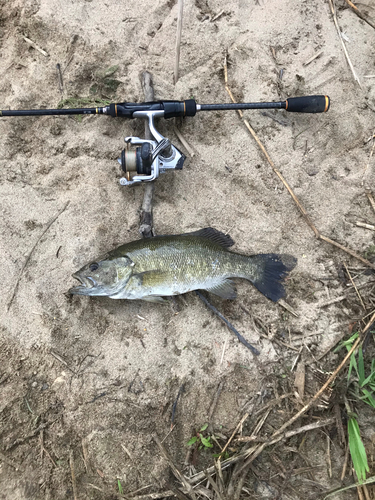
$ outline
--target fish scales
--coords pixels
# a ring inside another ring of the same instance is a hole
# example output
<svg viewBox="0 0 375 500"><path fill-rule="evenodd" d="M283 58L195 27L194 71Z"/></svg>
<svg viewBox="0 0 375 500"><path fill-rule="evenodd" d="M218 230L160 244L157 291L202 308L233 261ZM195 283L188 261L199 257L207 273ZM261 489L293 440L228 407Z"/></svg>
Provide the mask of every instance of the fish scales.
<svg viewBox="0 0 375 500"><path fill-rule="evenodd" d="M140 273L157 271L157 274L163 273L163 282L160 287L160 295L181 294L194 289L205 289L227 278L250 276L256 278L257 270L248 258L228 251L215 243L200 237L178 236L172 239L167 237L149 240L147 247L139 248L134 248L133 244L125 245L119 249L121 254L126 254L135 264L136 269ZM154 294L159 294L159 290L154 290ZM148 282L152 280L152 273L149 278ZM158 284L156 277L154 283ZM171 289L169 294L167 287Z"/></svg>
<svg viewBox="0 0 375 500"><path fill-rule="evenodd" d="M276 301L285 294L281 281L294 266L296 261L293 257L274 254L263 254L248 256L238 254L227 249L233 242L230 237L211 228L206 228L193 233L181 235L162 236L128 243L110 252L100 260L85 266L73 276L81 281L82 286L71 289L70 292L85 295L106 295L112 298L140 299L153 301L160 300L164 296L176 295L199 289L207 290L224 298L235 298L236 294L235 286L229 278L244 278L250 281L264 294L269 298Z"/></svg>

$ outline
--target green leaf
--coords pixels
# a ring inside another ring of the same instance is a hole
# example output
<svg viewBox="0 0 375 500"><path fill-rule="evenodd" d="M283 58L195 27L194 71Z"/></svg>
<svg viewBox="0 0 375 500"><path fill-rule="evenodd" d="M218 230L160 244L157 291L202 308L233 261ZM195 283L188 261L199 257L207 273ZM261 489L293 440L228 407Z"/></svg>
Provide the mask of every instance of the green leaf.
<svg viewBox="0 0 375 500"><path fill-rule="evenodd" d="M357 332L351 336L348 340L340 342L341 343L337 346L333 352L335 353L343 347L345 346L349 346L349 350L351 349L352 345L354 342L358 337L358 332Z"/></svg>
<svg viewBox="0 0 375 500"><path fill-rule="evenodd" d="M364 401L375 409L375 400L372 395L368 390L363 388L362 391L365 395L365 397L360 399L364 399Z"/></svg>
<svg viewBox="0 0 375 500"><path fill-rule="evenodd" d="M361 387L362 387L368 384L371 386L375 385L375 370L373 370L369 376L362 382Z"/></svg>
<svg viewBox="0 0 375 500"><path fill-rule="evenodd" d="M205 424L204 424L200 430L202 432L206 430L208 426L208 423L207 423Z"/></svg>
<svg viewBox="0 0 375 500"><path fill-rule="evenodd" d="M194 444L195 442L196 444L197 438L198 440L197 436L194 436L188 441L187 446L190 446Z"/></svg>
<svg viewBox="0 0 375 500"><path fill-rule="evenodd" d="M118 480L118 485L119 493L122 494L123 494L123 490L120 480Z"/></svg>
<svg viewBox="0 0 375 500"><path fill-rule="evenodd" d="M109 76L113 75L118 69L119 66L117 65L113 65L115 66L112 66L105 70L104 76L108 77Z"/></svg>
<svg viewBox="0 0 375 500"><path fill-rule="evenodd" d="M359 482L361 482L366 479L366 472L369 472L369 468L365 448L361 439L360 434L359 427L356 418L350 418L348 422L348 426L349 446L351 456L353 463L354 468L356 472Z"/></svg>
<svg viewBox="0 0 375 500"><path fill-rule="evenodd" d="M352 372L352 368L354 367L356 372L359 378L357 363L355 357L355 353L353 352L350 358L350 364L348 374L348 381L350 380L351 372ZM350 349L350 348L347 348L349 353Z"/></svg>
<svg viewBox="0 0 375 500"><path fill-rule="evenodd" d="M207 438L201 437L201 441L204 446L208 448L212 448L213 446L213 445L210 441L210 437Z"/></svg>
<svg viewBox="0 0 375 500"><path fill-rule="evenodd" d="M365 378L365 376L364 363L362 347L360 347L358 351L358 368L359 384L362 388Z"/></svg>

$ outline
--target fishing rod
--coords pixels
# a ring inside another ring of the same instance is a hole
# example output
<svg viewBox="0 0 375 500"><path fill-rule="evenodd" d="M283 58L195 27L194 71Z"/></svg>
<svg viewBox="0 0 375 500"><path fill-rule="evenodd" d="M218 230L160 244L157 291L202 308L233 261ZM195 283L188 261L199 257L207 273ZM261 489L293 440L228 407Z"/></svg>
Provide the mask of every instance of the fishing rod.
<svg viewBox="0 0 375 500"><path fill-rule="evenodd" d="M127 145L118 160L126 177L120 178L120 184L128 186L154 180L158 177L160 173L164 173L168 170L181 170L185 159L184 155L165 137L160 134L155 128L154 119L159 117L170 118L176 117L195 116L197 112L204 111L238 110L255 109L283 109L289 112L306 113L320 113L328 111L330 104L330 98L325 95L291 97L284 101L272 102L211 104L197 104L194 98L182 101L166 100L138 103L125 102L121 103L113 103L103 107L87 108L61 109L7 110L0 110L0 117L62 115L81 115L93 114L132 119L141 118L148 120L150 131L154 140L148 140L131 136L124 139Z"/></svg>

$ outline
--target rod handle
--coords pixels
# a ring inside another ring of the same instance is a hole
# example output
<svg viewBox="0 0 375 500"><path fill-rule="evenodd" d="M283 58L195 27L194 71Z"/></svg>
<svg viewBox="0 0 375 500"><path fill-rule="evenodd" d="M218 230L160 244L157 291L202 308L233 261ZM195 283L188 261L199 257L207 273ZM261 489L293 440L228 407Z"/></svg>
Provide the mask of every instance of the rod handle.
<svg viewBox="0 0 375 500"><path fill-rule="evenodd" d="M286 105L285 109L290 112L309 113L320 113L328 111L330 104L330 98L325 95L316 95L314 96L306 96L290 98L286 100Z"/></svg>

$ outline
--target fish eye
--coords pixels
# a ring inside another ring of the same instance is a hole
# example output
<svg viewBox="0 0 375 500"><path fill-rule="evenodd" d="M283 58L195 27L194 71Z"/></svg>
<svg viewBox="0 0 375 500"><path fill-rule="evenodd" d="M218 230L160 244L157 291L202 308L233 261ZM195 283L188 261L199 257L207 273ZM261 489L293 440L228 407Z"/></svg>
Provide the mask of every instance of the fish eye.
<svg viewBox="0 0 375 500"><path fill-rule="evenodd" d="M98 263L92 263L89 267L90 271L94 271L98 269L99 267Z"/></svg>

